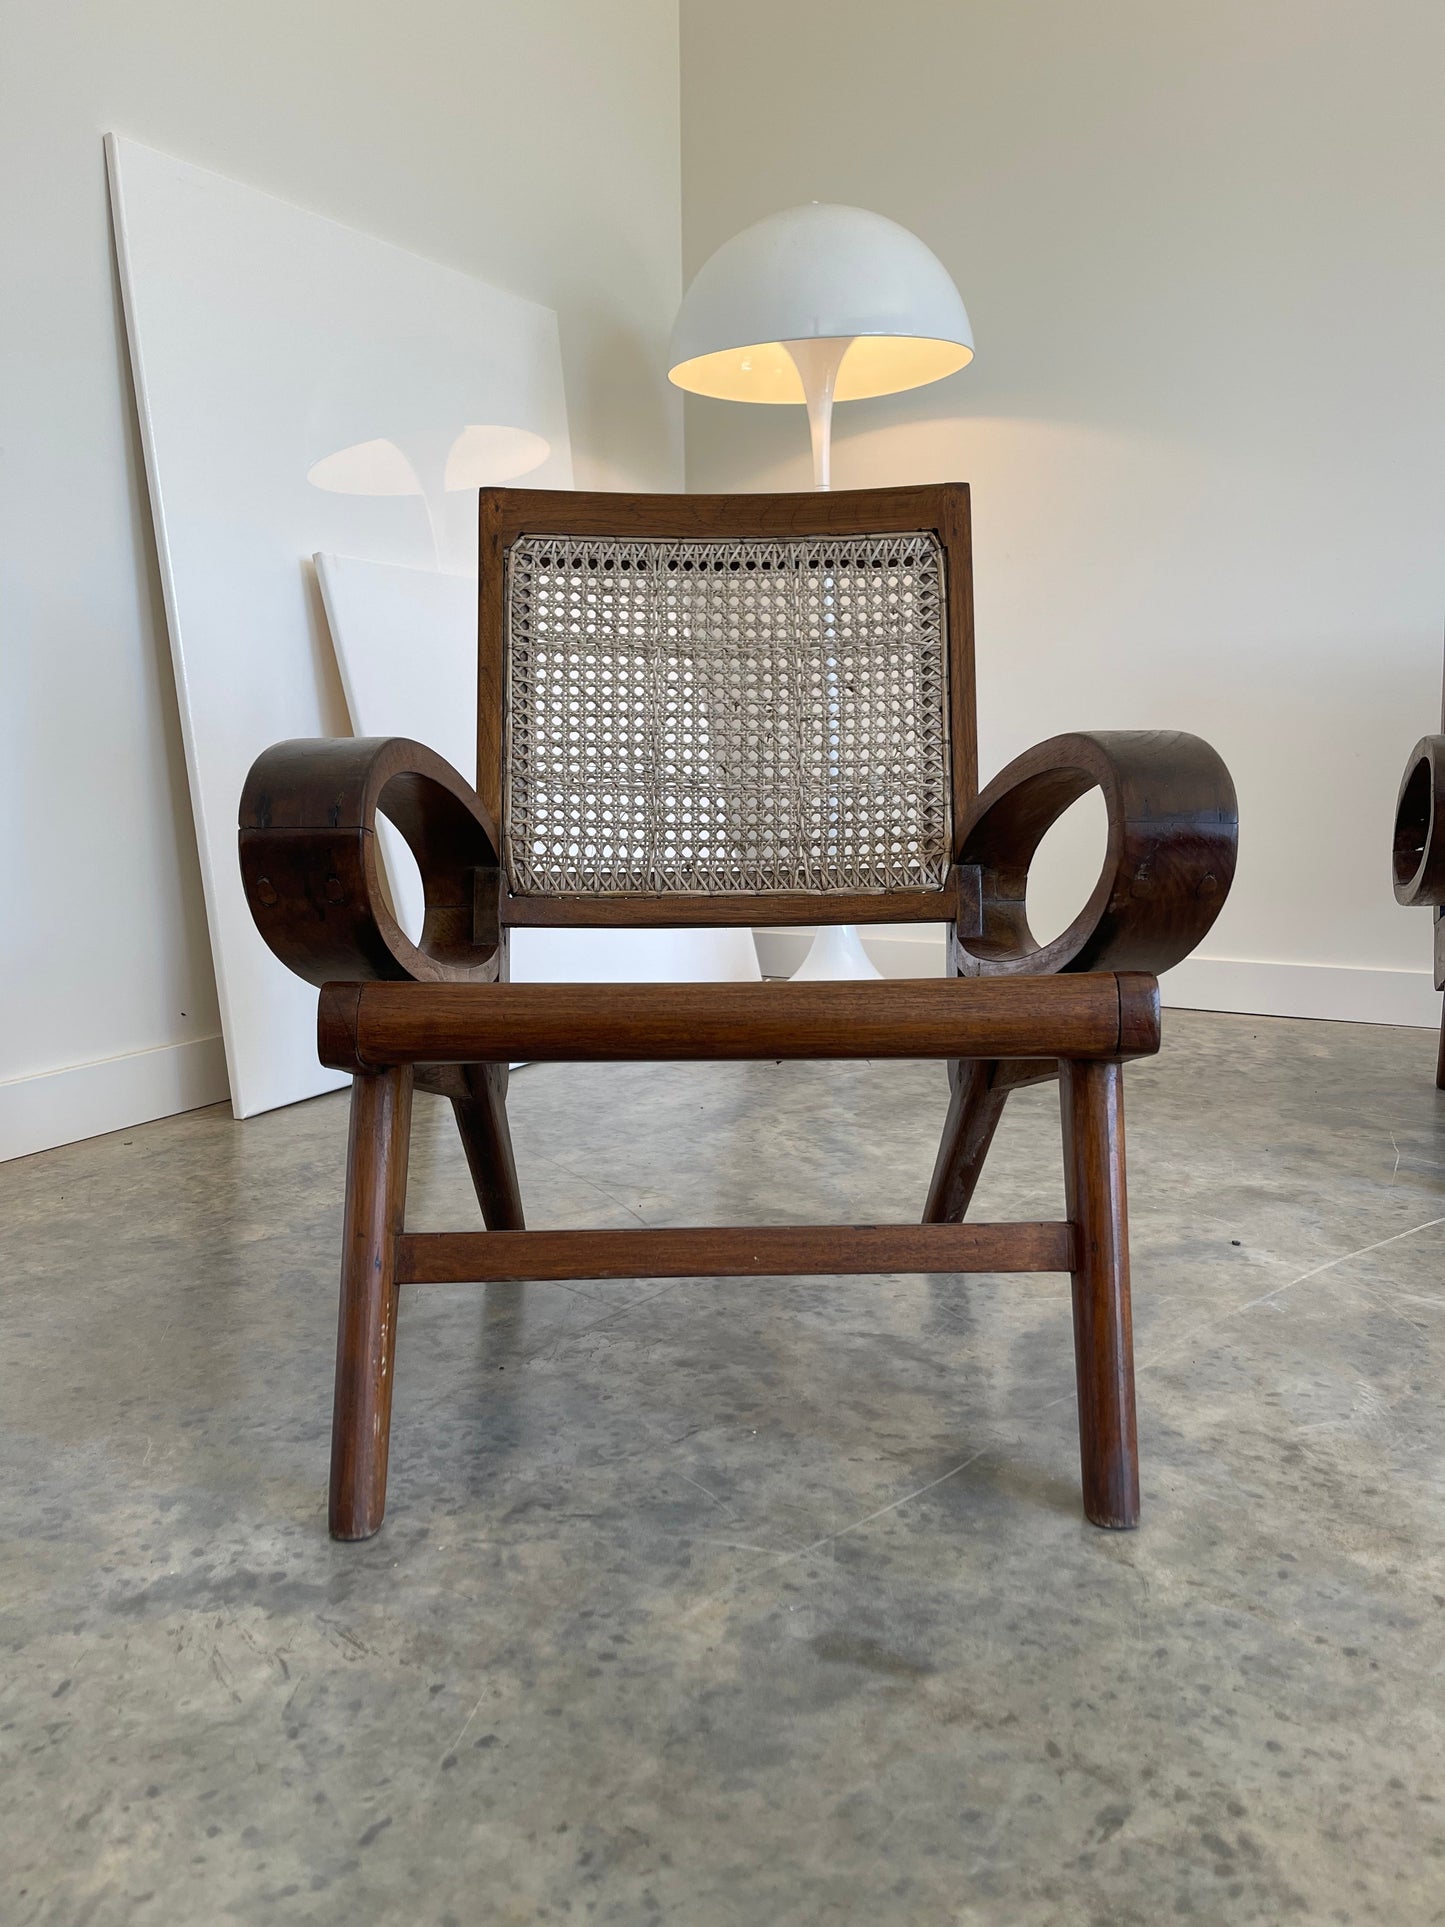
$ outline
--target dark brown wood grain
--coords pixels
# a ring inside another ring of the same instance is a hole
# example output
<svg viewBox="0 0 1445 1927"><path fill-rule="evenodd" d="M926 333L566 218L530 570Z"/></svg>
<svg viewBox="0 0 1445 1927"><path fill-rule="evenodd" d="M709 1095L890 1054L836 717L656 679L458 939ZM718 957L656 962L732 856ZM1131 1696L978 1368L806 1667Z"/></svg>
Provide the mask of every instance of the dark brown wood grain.
<svg viewBox="0 0 1445 1927"><path fill-rule="evenodd" d="M1210 746L1184 732L1087 732L1057 737L1026 752L990 782L959 821L959 871L978 892L977 902L961 896L962 913L949 933L948 973L994 979L1102 969L1159 973L1185 958L1211 928L1228 894L1237 858L1237 803L1228 770ZM1097 785L1108 810L1108 843L1099 878L1076 919L1050 943L1038 944L1027 922L1028 873L1042 838L1069 806ZM982 1169L1007 1095L986 1069L965 1074L955 1066L952 1095L925 1212L962 1215ZM1125 1034L1126 1053L1138 1041Z"/></svg>
<svg viewBox="0 0 1445 1927"><path fill-rule="evenodd" d="M463 1088L450 1099L483 1219L490 1232L522 1231L525 1221L506 1108L508 1066L504 1063L481 1063L458 1066Z"/></svg>
<svg viewBox="0 0 1445 1927"><path fill-rule="evenodd" d="M1066 1062L1059 1065L1067 1209L1077 1242L1072 1284L1078 1406L1084 1506L1087 1517L1098 1526L1121 1529L1138 1525L1139 1497L1125 1177L1125 1148L1121 1065L1109 1062Z"/></svg>
<svg viewBox="0 0 1445 1927"><path fill-rule="evenodd" d="M374 1068L383 1064L498 1061L746 1060L893 1057L1083 1058L1120 1055L1122 1030L1130 1033L1129 1054L1144 1054L1159 1047L1158 987L1149 977L1102 973L1036 980L900 980L856 983L475 985L335 985L322 990L317 1034L322 1061L337 1068Z"/></svg>
<svg viewBox="0 0 1445 1927"><path fill-rule="evenodd" d="M448 763L428 747L399 737L329 740L299 739L275 745L255 760L241 800L239 849L243 883L257 929L278 957L296 973L316 985L342 976L356 980L484 981L497 973L499 931L478 931L478 905L489 900L478 879L498 871L498 832L474 793ZM381 874L375 827L382 814L401 830L416 858L423 882L425 910L420 942L414 945L397 924Z"/></svg>
<svg viewBox="0 0 1445 1927"><path fill-rule="evenodd" d="M403 1227L413 1076L407 1067L354 1079L348 1149L330 1478L330 1531L343 1541L368 1538L380 1527L385 1508L396 1333L396 1246Z"/></svg>
<svg viewBox="0 0 1445 1927"><path fill-rule="evenodd" d="M1120 1059L1159 1048L1158 972L1183 958L1213 924L1233 878L1238 815L1227 770L1205 743L1171 731L1061 735L1018 758L977 796L969 490L944 484L898 489L728 497L483 489L479 499L478 752L475 788L424 746L402 740L282 743L256 761L241 804L240 857L247 897L261 934L290 969L322 987L317 1033L322 1060L354 1072L333 1438L331 1527L339 1538L375 1532L384 1509L399 1277L414 1281L1069 1269L1072 1277L1085 1512L1098 1525L1131 1526L1138 1519ZM501 860L507 687L507 556L519 536L738 541L916 532L934 532L944 557L954 864L941 890L849 895L511 897ZM947 1058L953 1089L923 1224L526 1232L505 1109L507 1060L875 1057ZM508 928L854 923L940 921L950 930L946 980L876 984L513 986L507 983ZM981 1225L962 1222L1010 1089L1060 1075L1069 1220L1058 1224ZM407 1234L402 1227L412 1085L442 1093L453 1105L487 1232ZM1026 922L1027 874L1040 840L1062 811L1097 784L1110 818L1104 870L1079 917L1055 941L1038 945ZM1431 841L1445 745L1401 802L1394 863L1401 900L1445 902L1445 864ZM378 856L377 814L398 823L422 870L427 915L416 945L396 925Z"/></svg>
<svg viewBox="0 0 1445 1927"><path fill-rule="evenodd" d="M947 607L948 687L952 798L953 852L956 863L961 845L961 825L978 787L975 641L970 498L966 486L957 485L945 491L932 524L943 550ZM967 914L967 902L960 902L960 913Z"/></svg>
<svg viewBox="0 0 1445 1927"><path fill-rule="evenodd" d="M1055 1060L993 1060L976 1058L953 1062L950 1101L923 1214L924 1223L957 1222L963 1220L978 1182L1009 1093L1020 1086L1050 1079L1058 1073Z"/></svg>
<svg viewBox="0 0 1445 1927"><path fill-rule="evenodd" d="M489 818L502 822L505 747L506 653L506 550L511 539L506 528L506 502L510 491L482 489L479 500L477 790Z"/></svg>
<svg viewBox="0 0 1445 1927"><path fill-rule="evenodd" d="M955 869L941 889L862 894L847 893L687 894L646 897L505 897L501 911L509 925L586 928L686 928L708 926L796 925L948 922L957 918L961 900L969 907L977 901L976 889L959 890L960 873Z"/></svg>
<svg viewBox="0 0 1445 1927"><path fill-rule="evenodd" d="M997 1224L710 1227L472 1233L414 1233L403 1236L398 1247L398 1276L406 1284L577 1279L875 1274L905 1272L949 1274L1072 1270L1075 1258L1072 1228L1065 1222Z"/></svg>
<svg viewBox="0 0 1445 1927"><path fill-rule="evenodd" d="M981 929L956 931L956 967L965 974L995 976L1107 969L1160 973L1188 956L1215 922L1232 884L1237 852L1237 806L1231 777L1218 754L1198 737L1175 731L1081 732L1053 738L1014 760L979 795L963 820L959 863L977 866L980 875ZM1099 879L1080 913L1059 937L1040 945L1028 927L1026 898L1029 868L1045 833L1072 803L1097 786L1108 811L1108 844Z"/></svg>
<svg viewBox="0 0 1445 1927"><path fill-rule="evenodd" d="M1423 737L1408 758L1397 798L1392 848L1392 882L1397 902L1408 907L1432 907L1434 924L1434 982L1437 990L1445 988L1445 823L1445 734ZM1445 1017L1442 1013L1436 1068L1436 1088L1445 1088ZM1445 704L1442 700L1442 730L1445 726Z"/></svg>
<svg viewBox="0 0 1445 1927"><path fill-rule="evenodd" d="M1402 778L1397 799L1392 856L1392 880L1396 901L1408 907L1445 905L1445 735L1425 736L1413 749Z"/></svg>
<svg viewBox="0 0 1445 1927"><path fill-rule="evenodd" d="M686 540L771 541L798 538L959 529L959 505L968 503L967 483L941 483L854 490L742 494L627 493L607 491L535 490L507 486L480 490L480 523L503 551L522 536L572 535L642 540Z"/></svg>

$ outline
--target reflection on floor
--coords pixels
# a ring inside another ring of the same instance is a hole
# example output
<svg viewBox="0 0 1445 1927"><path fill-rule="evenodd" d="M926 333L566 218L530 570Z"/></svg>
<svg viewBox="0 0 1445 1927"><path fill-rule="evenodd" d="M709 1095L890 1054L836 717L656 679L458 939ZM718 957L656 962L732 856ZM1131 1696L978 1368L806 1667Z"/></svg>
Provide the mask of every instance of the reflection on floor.
<svg viewBox="0 0 1445 1927"><path fill-rule="evenodd" d="M329 1098L241 1125L215 1109L0 1167L7 1281L0 1386L4 1918L17 1923L657 1921L799 1927L836 1922L1109 1923L1425 1922L1445 1910L1445 1115L1430 1033L1170 1012L1163 1058L1127 1078L1145 1526L1134 1536L1096 1533L1079 1516L1067 1280L906 1278L427 1288L403 1299L388 1525L363 1548L327 1542L324 1491L345 1099ZM937 1066L867 1066L528 1068L512 1085L518 1163L537 1224L912 1218L920 1208L946 1092ZM1062 1211L1055 1092L1046 1086L1014 1099L974 1215L1051 1216ZM469 1227L475 1210L444 1106L419 1099L411 1223Z"/></svg>

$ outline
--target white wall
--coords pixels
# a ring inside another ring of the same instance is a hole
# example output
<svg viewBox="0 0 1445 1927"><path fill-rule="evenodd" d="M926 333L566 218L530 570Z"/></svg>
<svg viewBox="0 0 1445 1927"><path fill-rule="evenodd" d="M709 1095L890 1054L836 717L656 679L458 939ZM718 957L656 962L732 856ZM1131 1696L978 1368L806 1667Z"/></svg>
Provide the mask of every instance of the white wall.
<svg viewBox="0 0 1445 1927"><path fill-rule="evenodd" d="M578 485L669 488L681 485L680 416L658 374L680 283L676 0L408 0L253 0L227 9L181 0L11 0L0 67L0 555L0 822L0 1158L225 1095L215 997L110 240L101 136L111 128L537 298L559 311Z"/></svg>
<svg viewBox="0 0 1445 1927"><path fill-rule="evenodd" d="M815 198L874 207L920 232L953 272L969 307L979 351L973 367L935 387L839 411L835 487L950 478L973 484L982 770L988 775L1030 743L1070 727L1182 726L1211 738L1235 772L1243 821L1236 891L1205 947L1212 960L1177 972L1174 1000L1261 1011L1433 1023L1429 917L1394 906L1386 866L1395 789L1407 750L1438 718L1445 583L1445 117L1445 9L1435 0L1218 0L1206 7L1138 0L682 0L684 266L689 276L729 234L772 210ZM802 411L688 401L688 482L693 489L809 485Z"/></svg>
<svg viewBox="0 0 1445 1927"><path fill-rule="evenodd" d="M1078 0L682 0L683 261L689 272L728 234L769 210L816 196L875 206L922 232L955 272L976 322L978 361L937 388L840 412L838 485L963 476L975 485L983 767L1068 726L1185 725L1213 738L1236 770L1244 821L1241 880L1207 951L1233 963L1187 966L1175 995L1206 1003L1432 1022L1428 919L1392 905L1384 857L1403 754L1437 715L1445 568L1445 404L1442 400L1445 10L1434 0L1222 0L1208 8ZM110 243L100 134L112 127L549 302L561 315L578 482L598 486L677 486L679 423L657 374L680 279L676 0L261 0L226 10L171 0L11 0L0 67L0 813L0 1156L222 1095L215 1003ZM689 485L806 487L806 433L795 413L689 402Z"/></svg>

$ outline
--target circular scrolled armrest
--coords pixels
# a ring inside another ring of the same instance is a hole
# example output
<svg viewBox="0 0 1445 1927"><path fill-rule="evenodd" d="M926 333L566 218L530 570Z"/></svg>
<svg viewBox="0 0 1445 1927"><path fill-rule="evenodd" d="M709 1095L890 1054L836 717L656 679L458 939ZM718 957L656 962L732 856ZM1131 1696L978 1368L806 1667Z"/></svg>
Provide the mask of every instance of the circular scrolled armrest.
<svg viewBox="0 0 1445 1927"><path fill-rule="evenodd" d="M244 785L240 811L240 861L247 900L259 931L274 953L298 975L318 986L333 980L489 981L498 973L498 938L495 928L499 841L479 798L450 764L422 744L404 738L297 739L273 745L255 761ZM375 826L380 812L405 836L421 874L426 908L420 944L413 944L395 919L383 882Z"/></svg>
<svg viewBox="0 0 1445 1927"><path fill-rule="evenodd" d="M1181 732L1131 731L1067 734L1050 739L1016 759L979 794L961 829L958 861L980 871L981 934L957 936L961 967L969 974L996 975L1105 970L1161 973L1187 956L1211 928L1229 892L1237 855L1237 804L1232 780L1220 756L1200 738ZM1066 930L1048 944L1038 944L1027 925L1026 893L1029 868L1045 833L1072 803L1095 786L1103 793L1108 815L1107 850L1099 879L1085 906Z"/></svg>
<svg viewBox="0 0 1445 1927"><path fill-rule="evenodd" d="M1394 826L1392 878L1396 900L1405 906L1445 906L1445 735L1424 736L1411 753L1400 785Z"/></svg>

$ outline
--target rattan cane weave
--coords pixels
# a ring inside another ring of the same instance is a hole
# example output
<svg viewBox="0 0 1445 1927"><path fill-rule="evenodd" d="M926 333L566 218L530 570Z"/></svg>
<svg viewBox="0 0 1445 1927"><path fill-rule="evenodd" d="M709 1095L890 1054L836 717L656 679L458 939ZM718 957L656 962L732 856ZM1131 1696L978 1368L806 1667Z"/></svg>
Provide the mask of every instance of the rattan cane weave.
<svg viewBox="0 0 1445 1927"><path fill-rule="evenodd" d="M549 897L796 892L867 893L944 887L950 839L946 624L942 552L932 533L782 540L644 541L559 535L519 538L509 549L507 571L507 741L502 838L512 893Z"/></svg>

